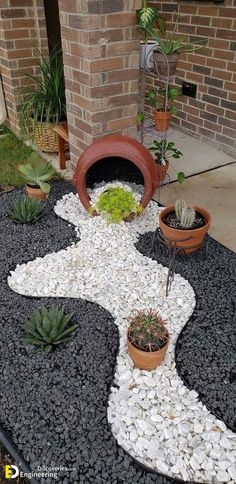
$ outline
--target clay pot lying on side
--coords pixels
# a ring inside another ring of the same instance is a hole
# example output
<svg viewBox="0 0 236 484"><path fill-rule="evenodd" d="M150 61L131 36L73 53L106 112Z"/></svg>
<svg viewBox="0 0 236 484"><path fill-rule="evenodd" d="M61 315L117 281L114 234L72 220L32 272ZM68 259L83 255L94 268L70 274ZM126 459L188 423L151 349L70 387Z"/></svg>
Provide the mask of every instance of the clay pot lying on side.
<svg viewBox="0 0 236 484"><path fill-rule="evenodd" d="M48 197L48 193L43 192L39 186L34 186L27 184L26 184L25 188L27 196L30 198L40 200L46 200Z"/></svg>
<svg viewBox="0 0 236 484"><path fill-rule="evenodd" d="M155 110L154 113L155 125L155 129L158 131L163 132L168 130L170 122L172 118L172 113L169 111L164 112Z"/></svg>
<svg viewBox="0 0 236 484"><path fill-rule="evenodd" d="M137 348L133 346L129 340L129 332L128 330L127 337L127 344L129 353L134 363L135 367L146 370L152 370L154 369L161 364L165 356L168 346L169 340L169 336L168 332L166 333L168 338L167 341L163 347L159 350L151 352L142 351Z"/></svg>
<svg viewBox="0 0 236 484"><path fill-rule="evenodd" d="M167 244L177 241L175 247L184 249L185 253L189 254L194 252L198 250L201 246L206 233L208 232L210 226L211 220L210 214L206 210L202 208L197 206L193 207L196 213L200 214L205 220L205 224L199 228L193 229L179 229L173 228L168 225L165 220L168 214L175 211L175 207L171 206L166 208L160 212L159 219L159 225L165 240Z"/></svg>

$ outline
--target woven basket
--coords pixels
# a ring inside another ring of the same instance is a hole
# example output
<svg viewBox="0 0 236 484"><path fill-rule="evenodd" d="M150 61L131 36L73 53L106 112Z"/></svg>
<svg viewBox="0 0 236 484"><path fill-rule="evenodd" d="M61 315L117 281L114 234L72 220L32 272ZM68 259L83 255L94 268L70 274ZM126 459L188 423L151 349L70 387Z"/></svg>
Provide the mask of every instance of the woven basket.
<svg viewBox="0 0 236 484"><path fill-rule="evenodd" d="M35 127L34 136L34 140L35 144L41 151L54 153L59 151L58 146L58 137L57 133L55 133L54 129L56 125L57 124L51 123L49 123L37 122ZM65 124L65 122L61 122L63 123L56 123L59 124Z"/></svg>

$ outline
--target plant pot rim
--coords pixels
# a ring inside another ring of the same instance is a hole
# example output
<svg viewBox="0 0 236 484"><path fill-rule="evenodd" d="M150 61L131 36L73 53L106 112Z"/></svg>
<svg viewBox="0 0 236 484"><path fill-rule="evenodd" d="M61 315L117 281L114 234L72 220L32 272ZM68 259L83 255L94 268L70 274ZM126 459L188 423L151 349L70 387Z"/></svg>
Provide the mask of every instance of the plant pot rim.
<svg viewBox="0 0 236 484"><path fill-rule="evenodd" d="M168 331L167 328L165 333L167 337L167 339L165 343L162 347L157 350L148 352L149 351L145 351L138 348L133 345L131 341L130 343L129 336L129 334L130 328L128 328L127 333L127 340L130 345L136 350L140 352L145 355L148 355L157 353L167 346L169 342L170 336Z"/></svg>
<svg viewBox="0 0 236 484"><path fill-rule="evenodd" d="M211 217L209 213L205 208L197 206L198 205L193 205L194 210L198 213L204 217L205 221L204 225L200 227L193 229L187 229L189 228L181 229L177 229L170 226L164 221L164 218L170 213L175 211L175 205L164 208L165 209L160 211L160 219L163 224L170 229L170 230L183 235L184 232L195 233L199 231L203 230L207 227L209 228L211 221Z"/></svg>
<svg viewBox="0 0 236 484"><path fill-rule="evenodd" d="M158 166L164 167L168 167L169 165L169 161L164 158L165 160L165 164L163 163L159 163L159 162L158 158L155 158L156 161Z"/></svg>
<svg viewBox="0 0 236 484"><path fill-rule="evenodd" d="M43 193L43 191L40 187L40 186L36 184L34 185L29 184L31 183L26 183L26 186L29 187L29 188L35 190L33 189L37 190L41 190Z"/></svg>

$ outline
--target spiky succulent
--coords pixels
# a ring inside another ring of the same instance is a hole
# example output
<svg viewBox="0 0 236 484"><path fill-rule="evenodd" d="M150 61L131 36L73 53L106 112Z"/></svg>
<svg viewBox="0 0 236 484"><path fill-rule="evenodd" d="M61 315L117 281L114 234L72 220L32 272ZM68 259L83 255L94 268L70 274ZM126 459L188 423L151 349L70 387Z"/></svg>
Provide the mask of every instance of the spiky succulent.
<svg viewBox="0 0 236 484"><path fill-rule="evenodd" d="M45 213L45 208L43 202L27 197L19 197L13 204L8 214L10 218L12 218L15 222L23 224L27 224L34 223L43 217Z"/></svg>
<svg viewBox="0 0 236 484"><path fill-rule="evenodd" d="M137 311L129 318L130 325L128 332L128 338L131 344L137 348L143 351L150 352L156 351L164 347L168 340L168 332L166 328L165 323L157 311L150 309L151 310Z"/></svg>
<svg viewBox="0 0 236 484"><path fill-rule="evenodd" d="M195 218L195 210L191 207L187 207L183 209L180 222L181 222L181 226L186 229L191 228L194 222Z"/></svg>
<svg viewBox="0 0 236 484"><path fill-rule="evenodd" d="M27 163L25 164L19 165L18 169L25 179L27 183L33 186L39 186L44 193L49 193L50 189L50 184L47 182L55 176L56 172L54 168L50 163L43 160L34 152L32 152Z"/></svg>
<svg viewBox="0 0 236 484"><path fill-rule="evenodd" d="M175 210L176 216L179 221L181 221L181 217L183 209L187 207L186 202L184 200L180 199L176 201L175 206Z"/></svg>
<svg viewBox="0 0 236 484"><path fill-rule="evenodd" d="M44 352L49 353L58 345L70 341L72 337L72 332L76 329L77 325L67 326L72 317L72 314L65 314L63 309L54 306L49 309L43 307L37 312L32 315L31 318L24 323L24 329L25 333L24 340L27 343L34 345L38 347L34 352Z"/></svg>
<svg viewBox="0 0 236 484"><path fill-rule="evenodd" d="M177 200L175 204L175 210L176 216L178 220L180 223L181 227L186 229L191 228L194 222L196 214L195 213L195 209L194 211L193 207L187 206L186 202L183 200Z"/></svg>

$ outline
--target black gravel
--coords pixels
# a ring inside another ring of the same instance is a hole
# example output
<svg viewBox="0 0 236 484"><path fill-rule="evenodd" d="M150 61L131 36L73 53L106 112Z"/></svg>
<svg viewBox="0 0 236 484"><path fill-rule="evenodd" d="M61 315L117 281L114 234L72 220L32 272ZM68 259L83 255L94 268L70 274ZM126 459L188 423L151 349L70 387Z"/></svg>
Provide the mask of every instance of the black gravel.
<svg viewBox="0 0 236 484"><path fill-rule="evenodd" d="M196 293L196 307L190 319L179 336L176 347L176 363L178 373L188 387L198 392L200 400L204 403L211 412L224 421L227 426L235 431L236 427L236 366L235 362L236 346L235 304L236 300L235 282L236 255L231 251L213 239L209 237L208 251L207 256L205 250L188 256L179 255L176 259L176 272L188 280ZM137 248L141 253L154 259L165 266L168 265L167 249L157 242L152 250L153 233L147 233L141 236L137 244Z"/></svg>
<svg viewBox="0 0 236 484"><path fill-rule="evenodd" d="M118 446L107 421L107 401L114 374L119 343L118 330L109 312L96 304L81 299L43 298L28 298L17 294L9 289L6 278L15 266L69 246L72 241L76 240L74 228L53 214L52 206L63 194L72 190L70 183L58 182L53 184L48 215L37 224L24 226L13 223L6 215L12 203L21 192L17 190L1 196L0 201L1 272L0 281L1 300L0 317L1 332L0 345L0 421L33 471L39 466L61 466L74 469L70 471L62 471L58 473L60 484L92 483L163 484L180 481L163 477L156 473L147 471L122 449ZM55 303L69 312L74 311L73 322L79 324L73 341L50 354L32 354L32 348L23 343L21 322L43 305L49 307ZM55 482L53 478L46 479L40 478L40 484Z"/></svg>

